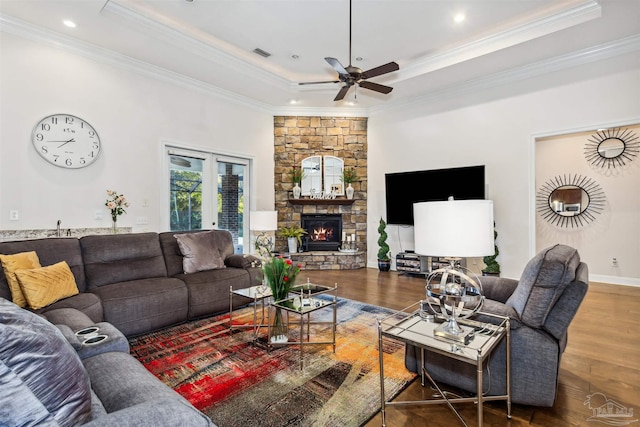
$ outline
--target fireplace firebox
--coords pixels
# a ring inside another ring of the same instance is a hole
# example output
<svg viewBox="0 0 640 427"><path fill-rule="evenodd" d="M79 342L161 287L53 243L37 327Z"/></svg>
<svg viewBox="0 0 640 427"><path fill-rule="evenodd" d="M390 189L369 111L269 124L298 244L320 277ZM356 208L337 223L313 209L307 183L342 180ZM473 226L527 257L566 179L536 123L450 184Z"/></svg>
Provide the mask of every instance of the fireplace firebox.
<svg viewBox="0 0 640 427"><path fill-rule="evenodd" d="M337 251L341 243L340 241L342 233L342 216L333 214L301 214L301 227L309 234L305 235L307 246L306 250L313 251Z"/></svg>

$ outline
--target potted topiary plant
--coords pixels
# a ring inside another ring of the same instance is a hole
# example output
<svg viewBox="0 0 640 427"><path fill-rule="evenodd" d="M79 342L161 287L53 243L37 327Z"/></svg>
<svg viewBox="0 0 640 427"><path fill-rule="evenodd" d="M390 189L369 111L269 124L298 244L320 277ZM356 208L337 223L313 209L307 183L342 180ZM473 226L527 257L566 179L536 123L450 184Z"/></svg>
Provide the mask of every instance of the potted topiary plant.
<svg viewBox="0 0 640 427"><path fill-rule="evenodd" d="M500 265L496 259L499 254L498 246L494 243L494 250L494 254L490 256L486 256L482 259L485 264L485 268L482 271L483 276L500 276ZM498 233L495 229L495 223L494 225L494 242L497 237Z"/></svg>
<svg viewBox="0 0 640 427"><path fill-rule="evenodd" d="M288 246L290 253L297 253L298 244L302 244L301 237L305 234L307 234L306 230L298 226L286 227L283 226L279 231L279 236L287 238Z"/></svg>
<svg viewBox="0 0 640 427"><path fill-rule="evenodd" d="M351 184L356 181L357 181L358 177L355 168L345 168L342 175L341 180L349 186L345 188L345 193L348 199L353 199L354 190Z"/></svg>
<svg viewBox="0 0 640 427"><path fill-rule="evenodd" d="M377 257L378 261L378 266L379 270L385 272L390 270L391 264L390 253L390 249L386 241L388 236L386 232L386 223L381 217L378 228L379 237L377 242L379 246Z"/></svg>

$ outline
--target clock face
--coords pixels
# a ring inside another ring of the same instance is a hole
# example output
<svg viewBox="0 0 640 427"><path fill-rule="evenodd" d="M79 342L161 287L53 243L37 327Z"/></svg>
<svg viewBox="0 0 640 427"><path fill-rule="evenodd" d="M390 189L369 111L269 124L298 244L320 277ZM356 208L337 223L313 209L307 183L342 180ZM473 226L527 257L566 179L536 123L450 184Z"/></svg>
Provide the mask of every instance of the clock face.
<svg viewBox="0 0 640 427"><path fill-rule="evenodd" d="M32 143L39 154L46 160L52 164L60 167L72 169L83 168L93 163L99 156L101 149L100 139L96 131L89 123L78 117L67 114L55 114L44 118L37 123L33 130L32 137Z"/></svg>

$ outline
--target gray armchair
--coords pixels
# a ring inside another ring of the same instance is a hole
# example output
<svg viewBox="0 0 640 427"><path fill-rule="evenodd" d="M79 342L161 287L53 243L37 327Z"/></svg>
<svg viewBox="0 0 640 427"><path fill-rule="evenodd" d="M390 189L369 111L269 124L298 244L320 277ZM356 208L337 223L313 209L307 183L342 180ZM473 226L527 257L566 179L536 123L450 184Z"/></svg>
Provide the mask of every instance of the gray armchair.
<svg viewBox="0 0 640 427"><path fill-rule="evenodd" d="M482 311L507 316L511 319L511 380L512 402L538 406L552 406L556 398L558 376L561 356L567 344L567 330L588 289L588 269L586 264L581 262L577 250L565 245L556 245L543 250L530 260L519 280L495 277L481 277L485 300ZM425 367L436 382L452 385L473 394L476 390L476 376L475 367L431 352L425 352ZM504 340L483 367L483 386L485 395L506 395L505 369L506 347ZM419 371L420 356L419 349L411 345L406 345L405 366L414 373ZM479 314L476 320L491 321L491 318Z"/></svg>

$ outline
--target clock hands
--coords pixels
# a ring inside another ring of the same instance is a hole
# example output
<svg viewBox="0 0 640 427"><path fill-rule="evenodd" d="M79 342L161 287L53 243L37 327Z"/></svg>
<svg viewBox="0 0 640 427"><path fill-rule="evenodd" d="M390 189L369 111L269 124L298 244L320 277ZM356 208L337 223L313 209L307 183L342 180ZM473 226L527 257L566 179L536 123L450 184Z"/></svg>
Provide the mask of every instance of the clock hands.
<svg viewBox="0 0 640 427"><path fill-rule="evenodd" d="M56 148L60 148L70 142L75 142L75 139L73 138L70 139L65 141L66 140L58 141L59 140L53 141L46 141L48 142L52 142L56 143L60 142L64 143L59 146Z"/></svg>

